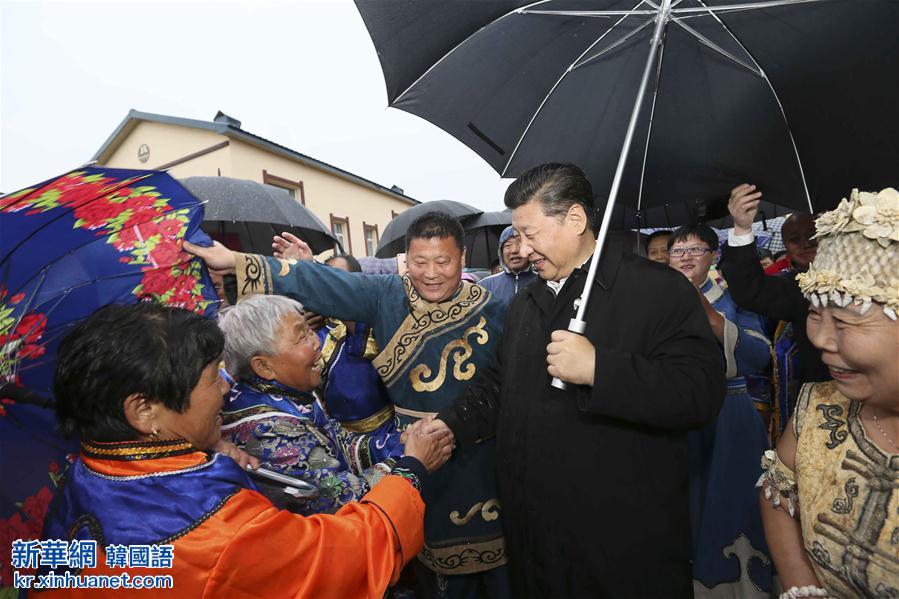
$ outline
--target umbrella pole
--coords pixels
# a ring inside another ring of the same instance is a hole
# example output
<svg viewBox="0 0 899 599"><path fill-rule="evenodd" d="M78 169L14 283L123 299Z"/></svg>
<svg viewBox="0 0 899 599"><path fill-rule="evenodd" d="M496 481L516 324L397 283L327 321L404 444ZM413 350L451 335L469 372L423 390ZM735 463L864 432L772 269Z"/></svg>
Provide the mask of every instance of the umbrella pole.
<svg viewBox="0 0 899 599"><path fill-rule="evenodd" d="M671 0L662 0L656 14L654 29L646 62L619 159L601 225L597 237L593 256L579 303L576 316L569 321L568 331L583 335L586 329L584 317L610 224L629 151L642 106L645 93L655 60L662 46L665 28L668 22L671 9ZM551 386L564 390L568 384L557 378L553 378Z"/></svg>

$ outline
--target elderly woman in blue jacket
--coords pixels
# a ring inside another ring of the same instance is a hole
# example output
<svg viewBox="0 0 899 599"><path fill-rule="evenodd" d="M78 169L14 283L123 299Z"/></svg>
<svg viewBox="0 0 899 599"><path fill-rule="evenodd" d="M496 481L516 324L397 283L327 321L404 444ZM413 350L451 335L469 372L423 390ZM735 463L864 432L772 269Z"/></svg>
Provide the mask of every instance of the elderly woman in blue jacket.
<svg viewBox="0 0 899 599"><path fill-rule="evenodd" d="M690 433L690 493L694 556L694 590L697 597L737 596L742 597L764 597L770 592L772 572L754 485L758 469L758 452L769 446L766 428L747 389L745 376L761 372L770 362L771 348L760 316L737 306L724 286L708 274L718 255L718 236L709 226L701 225L677 228L668 241L670 266L684 274L696 287L713 331L721 346L726 365L728 384L727 395L716 422L706 428Z"/></svg>

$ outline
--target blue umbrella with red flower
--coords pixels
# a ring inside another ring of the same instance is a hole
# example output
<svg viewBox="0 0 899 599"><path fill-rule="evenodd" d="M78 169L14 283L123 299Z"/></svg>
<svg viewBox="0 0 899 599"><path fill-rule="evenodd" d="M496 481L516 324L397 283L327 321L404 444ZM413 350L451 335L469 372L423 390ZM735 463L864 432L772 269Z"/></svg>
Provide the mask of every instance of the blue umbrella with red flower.
<svg viewBox="0 0 899 599"><path fill-rule="evenodd" d="M52 400L52 382L57 344L74 325L105 304L151 300L213 316L218 302L211 279L201 262L181 250L184 239L206 246L212 242L199 227L203 217L203 205L166 172L84 167L0 198L0 388L7 388L0 398L0 511L0 564L8 564L9 536L40 531L47 481L52 482L74 446L55 435L52 411L20 401L31 393ZM0 571L0 586L4 585L6 572Z"/></svg>
<svg viewBox="0 0 899 599"><path fill-rule="evenodd" d="M0 382L13 380L40 393L51 395L52 370L56 344L73 325L104 304L148 298L164 304L210 314L217 308L214 287L201 263L180 249L184 238L203 244L212 243L199 227L203 214L202 204L167 173L160 172L84 167L46 182L0 198Z"/></svg>

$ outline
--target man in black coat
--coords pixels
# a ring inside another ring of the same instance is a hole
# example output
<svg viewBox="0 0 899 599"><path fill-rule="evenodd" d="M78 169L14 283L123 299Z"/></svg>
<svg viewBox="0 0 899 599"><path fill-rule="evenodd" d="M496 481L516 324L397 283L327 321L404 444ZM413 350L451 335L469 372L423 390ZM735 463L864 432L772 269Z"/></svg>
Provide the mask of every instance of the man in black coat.
<svg viewBox="0 0 899 599"><path fill-rule="evenodd" d="M808 340L806 325L809 304L803 295L794 276L766 276L759 262L752 226L762 194L754 185L742 184L731 191L728 207L735 224L723 249L719 267L728 284L728 288L735 302L742 308L759 314L769 319L786 321L792 323L797 355L797 367L796 378L799 384L827 380L831 378L821 359L820 352ZM814 233L814 215L791 215L792 220L785 222L782 231L793 266L799 272L805 271L815 256L817 242L811 238Z"/></svg>
<svg viewBox="0 0 899 599"><path fill-rule="evenodd" d="M511 305L496 361L453 406L441 412L433 427L449 426L458 444L463 446L497 435L497 474L514 596L519 597L692 597L691 552L687 483L687 430L714 422L725 392L725 364L695 290L679 272L623 251L619 244L606 244L587 310L585 337L565 331L583 287L595 243L591 187L581 170L571 165L552 164L534 168L517 179L506 193L505 204L513 210L513 224L521 236L522 252L541 276L516 296ZM549 386L553 375L569 383L565 391Z"/></svg>

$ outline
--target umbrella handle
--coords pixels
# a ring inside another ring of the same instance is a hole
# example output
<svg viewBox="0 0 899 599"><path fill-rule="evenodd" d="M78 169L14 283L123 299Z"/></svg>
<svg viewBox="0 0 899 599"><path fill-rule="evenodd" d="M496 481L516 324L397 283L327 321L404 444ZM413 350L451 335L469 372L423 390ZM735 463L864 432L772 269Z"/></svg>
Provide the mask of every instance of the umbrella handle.
<svg viewBox="0 0 899 599"><path fill-rule="evenodd" d="M568 331L583 336L586 329L586 321L580 319L576 317L569 320ZM558 389L563 390L567 390L567 383L556 377L554 377L551 382L551 386Z"/></svg>

